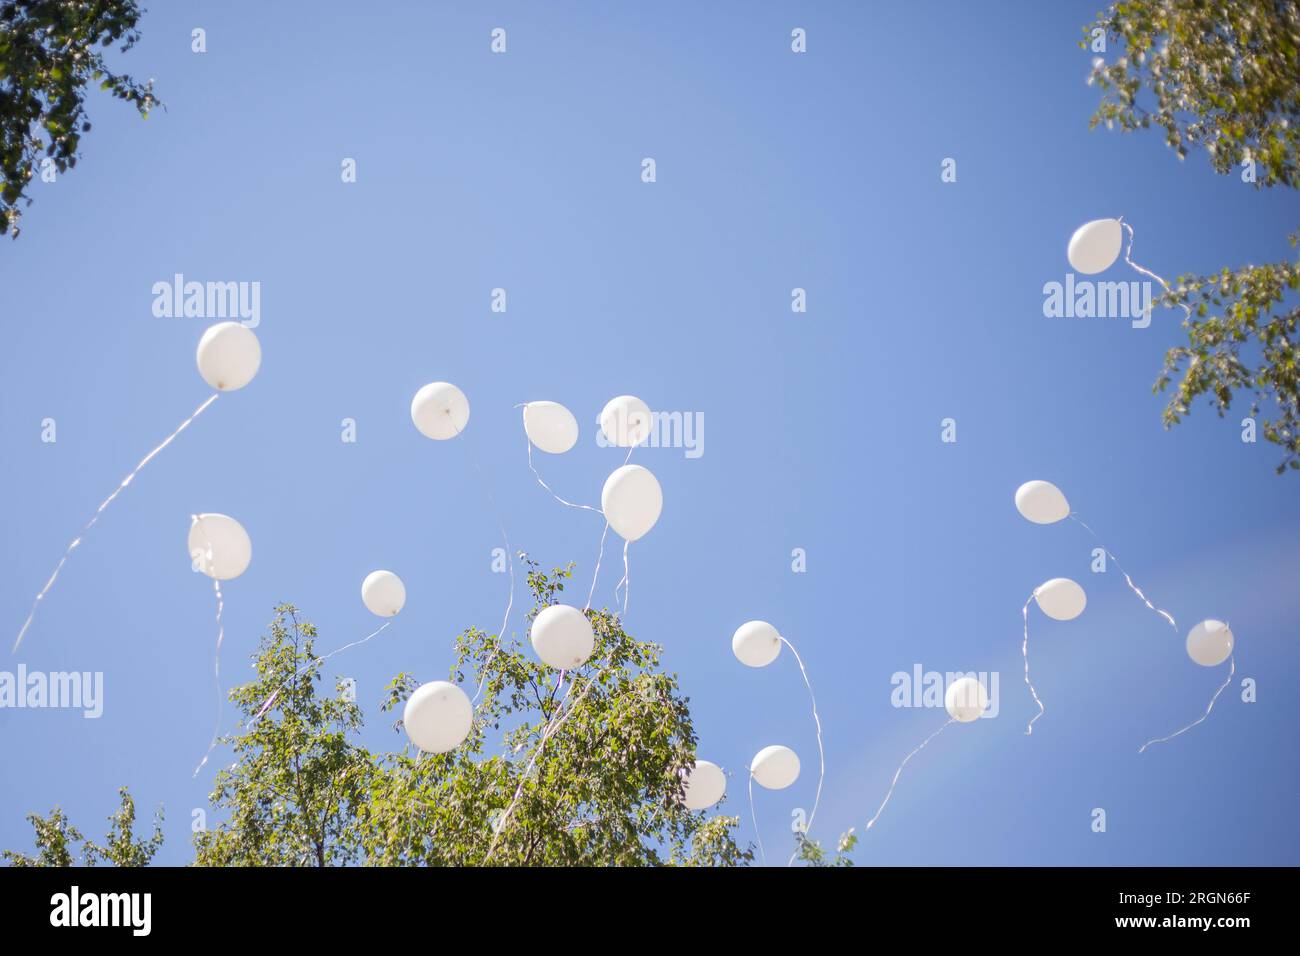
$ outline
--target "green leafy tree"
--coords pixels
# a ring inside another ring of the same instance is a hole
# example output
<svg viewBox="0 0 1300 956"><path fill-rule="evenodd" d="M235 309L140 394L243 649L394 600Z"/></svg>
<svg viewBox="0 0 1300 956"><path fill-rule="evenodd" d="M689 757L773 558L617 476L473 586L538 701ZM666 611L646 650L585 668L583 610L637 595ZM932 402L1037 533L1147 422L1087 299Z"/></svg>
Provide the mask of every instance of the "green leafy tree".
<svg viewBox="0 0 1300 956"><path fill-rule="evenodd" d="M136 27L142 12L134 0L0 0L0 175L0 234L19 235L20 204L31 204L26 190L43 156L47 156L60 174L77 165L81 135L92 129L84 108L86 86L90 83L135 107L144 118L157 103L150 82L141 84L108 68L102 50L117 44L123 53L140 39Z"/></svg>
<svg viewBox="0 0 1300 956"><path fill-rule="evenodd" d="M34 813L27 817L34 829L37 854L33 856L15 851L4 851L0 856L8 864L15 867L65 867L74 865L74 844L82 842L81 858L85 865L92 866L102 863L120 867L148 866L163 842L162 825L163 815L160 808L155 817L153 832L149 838L137 838L134 832L136 817L135 803L127 788L120 788L120 807L109 819L111 827L103 846L85 839L80 831L70 823L61 809L55 808L47 818Z"/></svg>
<svg viewBox="0 0 1300 956"><path fill-rule="evenodd" d="M845 868L855 866L850 855L857 845L858 837L853 828L840 837L833 856L829 856L817 841L811 839L801 832L796 835L797 845L796 854L798 859L809 867L824 867Z"/></svg>
<svg viewBox="0 0 1300 956"><path fill-rule="evenodd" d="M357 860L359 847L352 824L374 769L374 757L347 739L362 726L361 708L341 694L318 695L321 661L314 655L315 626L299 621L293 605L280 605L255 662L257 680L232 690L230 696L245 716L244 731L228 739L237 761L217 774L211 802L229 812L229 820L217 828L196 834L196 864L214 866L265 865L272 866L348 864Z"/></svg>
<svg viewBox="0 0 1300 956"><path fill-rule="evenodd" d="M589 662L563 676L525 654L519 642L471 628L457 637L450 680L481 690L469 739L450 753L435 755L404 750L375 755L353 742L362 722L360 709L341 694L319 694L323 660L315 655L316 631L285 604L256 655L257 679L230 694L244 715L242 731L230 739L237 763L219 773L211 800L229 819L195 838L198 865L326 865L355 862L371 865L744 865L753 854L733 841L738 818L691 812L682 805L682 773L695 759L695 738L687 705L674 676L659 671L660 647L633 639L609 610L586 612L597 637ZM573 566L545 573L529 560L528 582L537 603L528 618L558 599ZM387 688L383 709L398 709L418 684L412 676L400 673ZM500 737L502 751L489 753L491 737Z"/></svg>
<svg viewBox="0 0 1300 956"><path fill-rule="evenodd" d="M1127 0L1109 6L1085 32L1085 49L1096 32L1123 45L1123 55L1110 62L1097 58L1090 79L1102 89L1102 99L1090 122L1129 131L1158 127L1180 160L1192 149L1204 149L1217 173L1229 174L1244 166L1254 171L1255 188L1300 188L1300 5L1294 0L1221 0L1215 3L1186 0ZM1182 274L1157 301L1161 305L1184 308L1187 343L1169 349L1153 390L1163 393L1177 380L1162 416L1166 429L1178 424L1202 395L1222 418L1239 392L1250 394L1252 417L1267 411L1261 431L1285 452L1277 470L1300 469L1300 343L1296 342L1300 308L1288 294L1300 289L1300 268L1293 259L1265 265L1223 269L1206 275Z"/></svg>
<svg viewBox="0 0 1300 956"><path fill-rule="evenodd" d="M561 675L524 652L520 642L470 628L457 637L450 679L478 693L471 732L456 750L437 755L412 752L398 720L393 726L404 746L395 752L373 753L357 743L363 713L340 682L329 695L320 691L326 659L316 655L317 630L290 605L280 605L255 657L256 679L229 692L243 716L240 731L222 741L233 749L234 763L218 772L210 800L225 816L214 828L194 835L197 866L464 865L537 866L745 866L753 861L752 851L734 840L739 817L692 812L684 806L683 772L695 762L696 736L675 676L661 672L659 646L635 640L610 610L586 611L596 638L594 652L585 665ZM151 839L134 838L135 805L126 790L104 846L87 842L82 855L88 864L147 865L161 844L160 813ZM3 854L14 866L71 865L81 835L57 808L48 819L33 815L38 855ZM535 603L527 619L558 600L572 574L572 565L546 573L523 554ZM847 866L858 837L851 830L840 839L834 857L799 833L796 857L808 866ZM382 709L397 710L419 684L410 674L399 674L386 688Z"/></svg>

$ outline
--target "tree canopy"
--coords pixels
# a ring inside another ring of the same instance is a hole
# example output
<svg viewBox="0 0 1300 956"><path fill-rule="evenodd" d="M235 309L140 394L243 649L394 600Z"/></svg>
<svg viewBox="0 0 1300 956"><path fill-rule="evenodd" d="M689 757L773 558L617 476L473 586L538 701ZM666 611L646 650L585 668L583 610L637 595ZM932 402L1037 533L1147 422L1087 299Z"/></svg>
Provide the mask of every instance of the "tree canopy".
<svg viewBox="0 0 1300 956"><path fill-rule="evenodd" d="M1228 0L1214 4L1179 0L1126 0L1112 5L1085 29L1085 49L1102 37L1122 43L1121 57L1095 59L1090 79L1103 93L1090 124L1131 131L1157 127L1180 160L1192 149L1204 149L1218 174L1241 173L1256 188L1300 188L1300 5L1293 0ZM1157 303L1185 310L1186 343L1169 348L1153 390L1161 393L1174 386L1162 416L1166 428L1177 425L1203 395L1222 417L1240 393L1249 395L1251 417L1264 414L1262 434L1284 450L1277 472L1300 468L1300 345L1296 341L1300 307L1288 294L1300 289L1300 268L1293 258L1270 264L1227 267L1205 275L1181 274Z"/></svg>
<svg viewBox="0 0 1300 956"><path fill-rule="evenodd" d="M136 26L142 13L135 0L0 0L0 176L0 234L19 235L20 205L29 205L28 185L45 157L60 174L77 165L82 135L92 129L85 108L86 87L93 82L114 97L129 102L145 118L158 103L153 94L152 81L142 84L109 68L102 51L117 44L124 53L140 39Z"/></svg>
<svg viewBox="0 0 1300 956"><path fill-rule="evenodd" d="M196 866L466 866L734 866L751 864L754 853L734 838L740 817L686 809L683 775L695 762L696 740L688 705L675 676L660 669L660 646L628 635L617 614L606 609L585 611L596 635L596 647L587 663L563 675L535 659L519 642L470 627L456 637L449 679L477 695L470 735L459 747L443 755L416 752L396 721L401 746L376 753L358 743L364 715L345 680L325 689L326 656L317 655L318 631L290 604L279 605L254 658L255 678L229 693L242 716L238 731L223 739L235 760L217 773L210 799L222 820L194 836ZM162 840L133 838L134 806L126 791L106 846L90 846L84 858L127 866L148 864ZM71 866L80 834L57 808L48 819L33 815L38 855L4 854L15 865ZM526 620L559 600L573 565L546 572L522 554L535 603ZM831 854L802 834L796 834L796 858L811 866L847 866L857 838L850 830ZM397 711L420 682L401 672L386 687L380 707Z"/></svg>

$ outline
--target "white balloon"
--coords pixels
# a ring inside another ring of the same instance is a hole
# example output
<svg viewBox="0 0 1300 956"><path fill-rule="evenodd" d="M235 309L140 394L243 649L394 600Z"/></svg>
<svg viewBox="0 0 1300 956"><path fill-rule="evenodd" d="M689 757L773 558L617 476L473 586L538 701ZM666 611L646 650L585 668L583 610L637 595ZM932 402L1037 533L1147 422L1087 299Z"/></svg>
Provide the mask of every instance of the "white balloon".
<svg viewBox="0 0 1300 956"><path fill-rule="evenodd" d="M1197 624L1188 633L1186 644L1188 655L1195 662L1203 666L1211 667L1219 665L1231 655L1235 642L1234 635L1226 623L1211 618Z"/></svg>
<svg viewBox="0 0 1300 956"><path fill-rule="evenodd" d="M1042 480L1034 480L1022 484L1015 493L1015 504L1021 515L1032 522L1040 524L1050 524L1066 518L1070 513L1070 508L1064 495L1056 485Z"/></svg>
<svg viewBox="0 0 1300 956"><path fill-rule="evenodd" d="M980 681L973 677L963 677L951 683L947 689L945 696L945 707L951 718L959 722L972 722L982 715L988 706L989 700L986 689Z"/></svg>
<svg viewBox="0 0 1300 956"><path fill-rule="evenodd" d="M591 623L583 613L574 607L563 604L556 604L547 607L538 613L531 626L530 639L537 656L547 665L557 669L566 670L581 666L588 660L594 649L595 638Z"/></svg>
<svg viewBox="0 0 1300 956"><path fill-rule="evenodd" d="M434 681L422 685L407 699L403 714L403 726L410 740L423 752L438 754L453 750L465 740L472 726L473 708L468 696L457 686L445 681Z"/></svg>
<svg viewBox="0 0 1300 956"><path fill-rule="evenodd" d="M255 376L260 366L261 352L259 341L251 329L237 322L228 321L212 325L204 333L197 347L196 362L201 375L207 384L220 391L233 391L246 386Z"/></svg>
<svg viewBox="0 0 1300 956"><path fill-rule="evenodd" d="M757 668L766 666L774 661L780 653L782 645L779 633L774 626L766 622L754 620L743 624L735 631L732 641L733 652L740 661L748 666Z"/></svg>
<svg viewBox="0 0 1300 956"><path fill-rule="evenodd" d="M247 568L251 560L251 541L246 531L238 521L224 514L206 513L193 516L188 538L188 548L194 568L216 580L228 580L240 576Z"/></svg>
<svg viewBox="0 0 1300 956"><path fill-rule="evenodd" d="M399 576L389 570L377 570L366 576L361 587L362 600L368 610L379 617L393 617L402 610L406 599L406 591L403 583Z"/></svg>
<svg viewBox="0 0 1300 956"><path fill-rule="evenodd" d="M774 745L763 748L753 758L750 769L755 782L768 789L779 790L790 786L797 780L800 770L800 761L795 752L789 748L781 745Z"/></svg>
<svg viewBox="0 0 1300 956"><path fill-rule="evenodd" d="M652 423L652 416L649 408L644 401L633 396L624 395L611 399L604 407L599 416L600 427L608 440L618 447L629 447L641 444L649 435Z"/></svg>
<svg viewBox="0 0 1300 956"><path fill-rule="evenodd" d="M1107 270L1118 258L1122 247L1123 227L1118 219L1109 218L1090 221L1077 229L1069 241L1067 256L1071 266L1077 273L1094 274Z"/></svg>
<svg viewBox="0 0 1300 956"><path fill-rule="evenodd" d="M411 403L411 418L418 430L427 437L437 440L446 440L454 437L464 430L470 416L469 402L463 392L454 385L444 382L435 382L426 385L417 392Z"/></svg>
<svg viewBox="0 0 1300 956"><path fill-rule="evenodd" d="M647 469L639 465L624 465L613 472L607 479L603 487L601 499L603 512L612 529L628 541L634 541L642 537L655 525L661 513L663 502L662 490L655 476Z"/></svg>
<svg viewBox="0 0 1300 956"><path fill-rule="evenodd" d="M1047 616L1060 621L1068 621L1078 617L1086 607L1086 596L1082 587L1073 580L1066 578L1055 578L1047 581L1034 590L1034 598L1040 608Z"/></svg>
<svg viewBox="0 0 1300 956"><path fill-rule="evenodd" d="M549 401L535 401L525 405L523 413L524 427L529 440L539 449L550 454L561 454L571 449L577 442L579 435L579 425L573 414L564 405Z"/></svg>
<svg viewBox="0 0 1300 956"><path fill-rule="evenodd" d="M686 807L691 810L704 810L716 804L725 794L726 780L723 771L714 763L704 760L697 760L693 767L684 774L685 802Z"/></svg>

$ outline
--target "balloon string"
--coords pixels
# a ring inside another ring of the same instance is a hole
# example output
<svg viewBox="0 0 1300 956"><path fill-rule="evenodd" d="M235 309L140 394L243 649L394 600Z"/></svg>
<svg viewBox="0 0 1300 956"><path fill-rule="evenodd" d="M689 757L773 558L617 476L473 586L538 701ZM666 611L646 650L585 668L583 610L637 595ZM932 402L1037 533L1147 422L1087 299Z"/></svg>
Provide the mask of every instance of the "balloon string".
<svg viewBox="0 0 1300 956"><path fill-rule="evenodd" d="M1039 713L1029 720L1025 734L1031 736L1033 723L1045 713L1045 709L1030 679L1029 662L1027 651L1028 641L1028 610L1036 592L1032 592L1022 608L1022 614L1024 621L1024 638L1022 646L1022 653L1024 657L1024 678L1033 698L1039 709Z"/></svg>
<svg viewBox="0 0 1300 956"><path fill-rule="evenodd" d="M628 550L630 542L625 540L623 551L624 575L614 590L614 598L616 607L618 602L618 594L620 587L623 589L623 599L622 618L625 619L627 615L627 611L630 586L628 559Z"/></svg>
<svg viewBox="0 0 1300 956"><path fill-rule="evenodd" d="M754 776L751 768L749 779L748 789L750 810L756 838L760 852L760 858L762 865L766 866L766 862L765 851L759 830L753 796L753 784Z"/></svg>
<svg viewBox="0 0 1300 956"><path fill-rule="evenodd" d="M218 629L214 657L214 682L216 691L217 707L216 719L212 738L202 759L193 771L192 778L196 778L206 763L218 744L224 705L224 699L221 691L220 668L220 654L224 639L224 627L222 620L224 604L219 580L213 577L213 585L216 603L216 620Z"/></svg>
<svg viewBox="0 0 1300 956"><path fill-rule="evenodd" d="M1168 736L1151 740L1146 743L1139 749L1139 753L1143 753L1147 748L1156 743L1166 742L1184 733L1207 719L1219 697L1229 684L1235 674L1235 653L1230 658L1230 672L1226 679L1219 687L1211 699L1203 715L1196 720Z"/></svg>
<svg viewBox="0 0 1300 956"><path fill-rule="evenodd" d="M1117 221L1128 231L1129 237L1128 248L1124 256L1127 264L1136 271L1151 278L1160 283L1167 293L1172 291L1168 282L1154 273L1133 262L1131 256L1134 239L1134 232L1131 226L1121 218ZM1185 303L1178 303L1189 320L1192 314L1189 306ZM1154 304L1148 304L1145 314L1148 319Z"/></svg>
<svg viewBox="0 0 1300 956"><path fill-rule="evenodd" d="M488 669L500 650L513 605L515 589L515 576L511 548L501 511L471 444L466 438L471 463L478 477L496 521L504 544L508 563L509 579L509 589L508 600L501 627L497 636L497 645L481 669L482 674L475 694L471 701L471 705L475 704L481 695L488 675ZM463 430L457 426L448 409L448 417L457 436L462 436Z"/></svg>
<svg viewBox="0 0 1300 956"><path fill-rule="evenodd" d="M906 756L896 771L888 791L880 807L873 818L867 824L866 829L872 828L879 818L892 797L894 790L902 771L913 756L923 749L948 726L954 722L954 718L950 718L947 722L929 736L916 748Z"/></svg>
<svg viewBox="0 0 1300 956"><path fill-rule="evenodd" d="M549 487L534 466L532 452L533 442L525 436L528 452L528 465L539 484L557 501L563 505L577 509L590 511L603 516L603 512L598 508L588 505L575 503L562 498Z"/></svg>
<svg viewBox="0 0 1300 956"><path fill-rule="evenodd" d="M794 646L784 636L780 636L780 640L788 647L794 656L801 671L811 702L816 731L820 766L818 783L813 807L803 831L805 835L811 831L820 800L824 780L825 766L822 729L815 696L807 671L800 656ZM786 866L792 865L798 853L797 847L795 851L791 856Z"/></svg>
<svg viewBox="0 0 1300 956"><path fill-rule="evenodd" d="M590 610L594 594L595 588L598 578L603 557L606 538L609 530L609 524L607 520L602 534L588 599L584 611ZM636 446L631 446L623 464L627 465Z"/></svg>
<svg viewBox="0 0 1300 956"><path fill-rule="evenodd" d="M1121 572L1127 584L1139 599L1151 610L1166 620L1178 636L1179 630L1175 620L1170 613L1154 605L1145 594L1134 582L1115 555L1102 545L1102 550ZM1100 543L1100 540L1094 531L1075 513L1071 512L1069 517L1083 527L1096 540Z"/></svg>
<svg viewBox="0 0 1300 956"><path fill-rule="evenodd" d="M216 392L207 399L165 439L144 457L116 488L100 505L78 535L69 545L50 577L35 599L30 612L18 635L11 652L16 653L33 619L39 605L56 581L63 567L73 552L82 542L85 535L98 521L104 511L132 481L141 470L182 432L210 405L219 397L220 393Z"/></svg>
<svg viewBox="0 0 1300 956"><path fill-rule="evenodd" d="M609 529L609 524L606 522L600 541L600 545L594 571L589 596L584 611L590 610L603 558L605 543Z"/></svg>
<svg viewBox="0 0 1300 956"><path fill-rule="evenodd" d="M365 638L345 645L323 656L314 659L317 665L349 649L367 643L391 625L392 621L388 621ZM250 729L268 711L281 692L292 682L297 680L299 675L296 671L294 676L279 686L267 699L262 705L249 724Z"/></svg>
<svg viewBox="0 0 1300 956"><path fill-rule="evenodd" d="M590 679L572 705L564 710L564 704L574 686L572 681L560 703L561 716L558 711L548 722L524 772L520 779L510 803L498 822L487 855L484 860L484 866L488 863L495 851L500 835L504 830L522 794L524 786L542 753L546 744L578 707L589 691L597 683L598 677Z"/></svg>

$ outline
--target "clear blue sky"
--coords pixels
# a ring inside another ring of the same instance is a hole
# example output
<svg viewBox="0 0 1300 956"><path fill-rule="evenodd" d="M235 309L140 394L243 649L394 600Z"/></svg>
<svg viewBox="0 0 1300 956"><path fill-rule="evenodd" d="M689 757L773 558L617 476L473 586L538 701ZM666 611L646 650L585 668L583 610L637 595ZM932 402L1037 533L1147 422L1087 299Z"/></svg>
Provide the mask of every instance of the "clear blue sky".
<svg viewBox="0 0 1300 956"><path fill-rule="evenodd" d="M239 679L277 601L296 602L332 649L375 627L358 594L365 573L385 566L405 578L409 604L383 636L331 663L357 681L372 747L399 745L376 701L393 673L445 677L454 635L466 626L498 627L507 581L489 570L498 527L471 460L483 468L514 544L551 566L573 560L584 597L601 528L598 517L557 506L529 475L517 402L549 398L571 407L584 429L577 449L539 462L560 494L591 503L623 453L595 445L595 415L610 396L635 393L655 408L704 414L706 452L637 451L664 486L663 519L632 551L630 631L661 643L691 700L702 753L732 773L726 805L753 838L743 791L748 758L771 742L796 748L805 773L789 791L758 793L758 815L770 856L790 847L790 812L812 805L817 753L806 696L792 657L752 671L731 656L731 631L750 618L770 619L802 652L820 699L829 773L814 836L864 827L903 755L946 719L940 711L891 707L891 674L912 669L1000 671L1000 717L949 729L911 763L886 814L859 846L859 864L1299 864L1295 715L1299 483L1272 474L1279 452L1203 407L1167 434L1150 388L1166 348L1180 340L1176 314L1162 311L1144 332L1121 320L1044 318L1042 284L1066 276L1066 240L1082 221L1121 214L1138 229L1135 259L1162 275L1286 258L1300 205L1293 193L1259 193L1195 156L1179 165L1158 136L1089 132L1088 55L1075 44L1098 4L423 4L375 7L209 2L153 5L124 68L155 80L169 108L142 122L119 103L95 96L83 162L55 184L34 183L22 238L0 250L0 424L5 668L104 671L105 714L0 710L0 847L29 846L25 813L59 804L96 833L125 783L145 808L166 804L166 863L189 860L190 809L206 805L212 770L190 780L213 723L211 587L190 571L184 543L193 511L235 515L255 544L250 571L226 586L226 675ZM15 659L6 650L61 550L122 476L209 393L193 364L205 320L153 317L151 286L181 271L190 279L261 281L263 368L248 389L224 396L127 489L69 563ZM1139 757L1138 745L1195 717L1225 674L1193 665L1176 636L1111 574L1089 573L1090 541L1077 525L1031 526L1015 513L1011 495L1028 478L1052 479L1183 631L1204 617L1228 619L1237 635L1239 676L1258 680L1258 703L1244 704L1234 683L1205 725ZM1031 611L1035 679L1048 713L1025 738L1033 706L1021 680L1021 605L1034 585L1061 574L1081 581L1090 598L1083 618L1056 624ZM417 388L434 379L458 383L473 404L466 435L437 444L416 433L407 410ZM809 53L790 53L791 28L807 29ZM508 54L488 51L495 26L508 29ZM493 287L508 289L508 313L488 310ZM359 182L340 183L342 158L356 158ZM942 418L957 419L958 443L940 443ZM207 29L207 54L189 52L194 26ZM794 286L807 288L808 313L790 312ZM641 158L656 158L658 182L641 183ZM939 182L944 157L958 160L958 182ZM357 420L357 444L340 442L342 418ZM1108 811L1108 833L1090 832L1094 807ZM58 443L39 441L45 417L57 419ZM790 572L794 547L807 549L807 573ZM597 595L608 602L618 573L606 573Z"/></svg>

